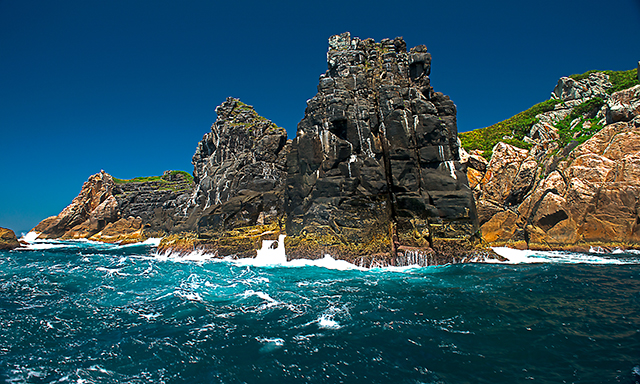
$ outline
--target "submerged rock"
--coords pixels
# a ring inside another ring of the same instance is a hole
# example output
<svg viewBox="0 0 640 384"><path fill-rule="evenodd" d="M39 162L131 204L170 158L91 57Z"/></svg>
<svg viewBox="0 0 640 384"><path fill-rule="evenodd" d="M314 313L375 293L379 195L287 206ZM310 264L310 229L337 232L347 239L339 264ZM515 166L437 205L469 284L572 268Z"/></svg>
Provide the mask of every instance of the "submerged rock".
<svg viewBox="0 0 640 384"><path fill-rule="evenodd" d="M21 245L20 244L15 234L12 230L5 228L0 227L0 250L9 250L17 248Z"/></svg>

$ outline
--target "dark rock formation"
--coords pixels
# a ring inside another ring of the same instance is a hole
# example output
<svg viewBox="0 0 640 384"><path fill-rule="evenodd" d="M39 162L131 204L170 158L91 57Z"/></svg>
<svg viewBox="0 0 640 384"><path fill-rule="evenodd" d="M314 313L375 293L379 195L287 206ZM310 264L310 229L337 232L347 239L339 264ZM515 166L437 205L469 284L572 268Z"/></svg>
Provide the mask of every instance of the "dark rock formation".
<svg viewBox="0 0 640 384"><path fill-rule="evenodd" d="M237 228L280 223L284 215L284 187L286 180L286 155L289 149L286 130L257 114L253 108L234 98L228 98L224 103L216 108L218 119L200 142L192 159L196 188L192 197L192 204L197 206L191 217L198 217L197 230L200 238L210 238L220 236L220 232Z"/></svg>
<svg viewBox="0 0 640 384"><path fill-rule="evenodd" d="M319 257L325 252L337 257L350 259L373 256L383 263L404 264L407 255L428 254L433 246L447 240L468 240L477 230L475 207L466 176L459 163L456 118L456 107L449 97L434 91L430 85L431 56L423 44L407 51L403 38L385 39L378 43L371 39L361 40L345 33L329 39L328 70L320 79L317 95L309 101L287 160L287 252L290 257Z"/></svg>
<svg viewBox="0 0 640 384"><path fill-rule="evenodd" d="M9 250L17 248L21 245L20 244L15 234L12 230L0 227L0 250Z"/></svg>
<svg viewBox="0 0 640 384"><path fill-rule="evenodd" d="M189 212L188 207L194 187L194 181L190 174L180 171L166 171L161 177L139 178L128 180L115 180L118 182L115 194L120 213L119 218L140 218L143 226L148 232L165 233L172 233L191 230L193 226L193 220L188 220Z"/></svg>
<svg viewBox="0 0 640 384"><path fill-rule="evenodd" d="M286 131L258 114L253 108L231 97L216 109L218 119L199 143L193 158L193 185L184 174L169 172L161 177L118 180L104 173L92 176L73 203L56 217L47 219L35 228L44 237L89 237L97 240L112 241L141 239L149 235L167 235L159 248L185 251L202 248L219 255L254 256L263 239L274 239L286 229L287 256L317 258L327 254L366 266L377 265L437 264L459 261L466 255L477 228L476 212L466 174L460 164L456 120L456 107L447 96L433 91L429 80L431 57L425 46L417 46L408 52L402 37L377 43L371 39L361 40L346 33L329 39L328 71L321 76L317 95L309 100L304 119L299 124L296 140L288 141Z"/></svg>

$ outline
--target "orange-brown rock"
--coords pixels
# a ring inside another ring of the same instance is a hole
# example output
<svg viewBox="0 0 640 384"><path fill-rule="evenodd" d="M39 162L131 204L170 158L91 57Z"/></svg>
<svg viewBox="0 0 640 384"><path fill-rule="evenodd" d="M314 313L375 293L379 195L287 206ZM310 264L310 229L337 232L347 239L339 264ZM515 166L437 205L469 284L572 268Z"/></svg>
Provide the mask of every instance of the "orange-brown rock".
<svg viewBox="0 0 640 384"><path fill-rule="evenodd" d="M114 217L113 206L113 200L112 191L116 187L112 177L103 171L99 173L91 176L84 184L78 196L59 214L55 217L51 217L44 220L32 230L39 233L39 238L82 238L90 236L92 231L96 232Z"/></svg>
<svg viewBox="0 0 640 384"><path fill-rule="evenodd" d="M144 233L142 219L138 218L130 217L126 218L121 218L114 222L107 224L101 231L90 237L91 240L107 242L111 243L118 242L122 243L135 242L141 242L149 238Z"/></svg>
<svg viewBox="0 0 640 384"><path fill-rule="evenodd" d="M518 215L511 211L503 211L496 214L487 222L481 227L482 236L484 240L490 243L505 243L511 240L517 229L516 222L518 218Z"/></svg>
<svg viewBox="0 0 640 384"><path fill-rule="evenodd" d="M5 228L0 227L0 250L9 250L14 249L19 247L20 245L17 238L15 234L12 230Z"/></svg>
<svg viewBox="0 0 640 384"><path fill-rule="evenodd" d="M32 230L39 233L39 238L56 238L67 239L90 238L107 242L145 240L149 234L160 235L170 232L180 231L183 227L194 226L195 218L188 222L190 200L193 183L191 175L181 171L167 171L161 176L136 178L129 180L114 179L102 170L100 173L90 176L83 186L78 196L58 216L46 218Z"/></svg>
<svg viewBox="0 0 640 384"><path fill-rule="evenodd" d="M481 181L484 199L499 203L504 203L511 191L522 164L528 155L528 151L500 142L493 148L493 155L489 163L484 177Z"/></svg>
<svg viewBox="0 0 640 384"><path fill-rule="evenodd" d="M613 243L623 246L640 246L640 126L640 117L636 117L633 121L610 124L577 148L547 176L537 181L522 203L517 208L517 213L506 211L496 213L482 225L481 230L484 240L494 244L504 244L518 240L519 231L525 231L528 247L538 249L557 249L592 244ZM504 165L507 174L513 175L518 158L511 157L512 166ZM484 199L477 202L480 218L483 207L488 204ZM515 181L507 184L512 189ZM521 168L527 160L519 163ZM492 188L491 193L499 188Z"/></svg>

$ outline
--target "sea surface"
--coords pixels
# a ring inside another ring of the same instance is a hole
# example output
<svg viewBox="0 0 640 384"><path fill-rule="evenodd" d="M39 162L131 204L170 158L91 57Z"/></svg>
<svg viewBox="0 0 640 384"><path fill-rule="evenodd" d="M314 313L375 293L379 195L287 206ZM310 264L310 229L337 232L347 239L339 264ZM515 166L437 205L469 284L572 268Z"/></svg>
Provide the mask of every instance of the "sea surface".
<svg viewBox="0 0 640 384"><path fill-rule="evenodd" d="M637 383L640 379L640 253L589 254L496 250L511 259L509 263L474 263L421 268L362 269L327 257L319 261L284 262L284 248L268 243L256 259L215 260L198 253L181 258L157 254L154 241L124 247L81 241L38 242L28 235L29 249L0 252L0 382L15 383L517 383Z"/></svg>

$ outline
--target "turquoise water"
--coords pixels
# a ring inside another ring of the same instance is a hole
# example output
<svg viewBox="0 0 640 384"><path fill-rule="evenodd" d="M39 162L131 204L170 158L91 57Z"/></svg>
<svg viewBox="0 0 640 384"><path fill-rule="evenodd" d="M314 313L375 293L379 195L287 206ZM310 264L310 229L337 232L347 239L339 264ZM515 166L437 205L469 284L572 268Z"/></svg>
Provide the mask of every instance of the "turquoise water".
<svg viewBox="0 0 640 384"><path fill-rule="evenodd" d="M251 262L209 261L202 257L189 260L154 256L156 248L144 245L121 247L79 242L39 244L40 249L0 252L0 381L15 383L520 383L637 383L640 376L640 262L638 254L590 255L547 253L541 263L509 264L471 264L398 270L341 270L312 266L254 266Z"/></svg>

